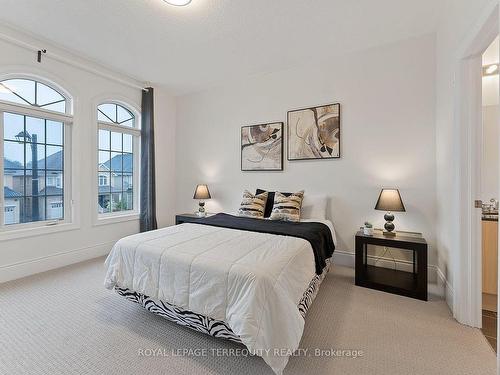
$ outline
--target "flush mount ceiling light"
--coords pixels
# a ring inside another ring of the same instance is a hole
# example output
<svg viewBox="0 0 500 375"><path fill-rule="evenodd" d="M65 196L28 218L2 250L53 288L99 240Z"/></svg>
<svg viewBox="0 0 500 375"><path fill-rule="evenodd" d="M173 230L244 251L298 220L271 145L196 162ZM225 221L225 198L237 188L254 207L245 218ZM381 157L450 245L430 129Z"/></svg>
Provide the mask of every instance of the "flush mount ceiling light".
<svg viewBox="0 0 500 375"><path fill-rule="evenodd" d="M499 64L491 64L489 65L483 66L483 76L487 76L498 75L499 73Z"/></svg>
<svg viewBox="0 0 500 375"><path fill-rule="evenodd" d="M183 6L187 5L192 1L190 0L163 0L167 3L171 5L178 6Z"/></svg>

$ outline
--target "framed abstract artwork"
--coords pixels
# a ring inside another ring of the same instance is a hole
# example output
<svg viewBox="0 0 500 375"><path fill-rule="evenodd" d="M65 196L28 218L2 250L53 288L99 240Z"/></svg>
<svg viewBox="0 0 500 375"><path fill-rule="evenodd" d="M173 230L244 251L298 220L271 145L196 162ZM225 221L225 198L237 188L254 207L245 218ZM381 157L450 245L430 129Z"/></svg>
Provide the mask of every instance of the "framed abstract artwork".
<svg viewBox="0 0 500 375"><path fill-rule="evenodd" d="M241 171L279 171L283 170L283 122L276 122L257 125L245 126L241 128Z"/></svg>
<svg viewBox="0 0 500 375"><path fill-rule="evenodd" d="M340 158L340 103L326 105L289 111L287 116L288 126L288 160L329 159L336 158Z"/></svg>

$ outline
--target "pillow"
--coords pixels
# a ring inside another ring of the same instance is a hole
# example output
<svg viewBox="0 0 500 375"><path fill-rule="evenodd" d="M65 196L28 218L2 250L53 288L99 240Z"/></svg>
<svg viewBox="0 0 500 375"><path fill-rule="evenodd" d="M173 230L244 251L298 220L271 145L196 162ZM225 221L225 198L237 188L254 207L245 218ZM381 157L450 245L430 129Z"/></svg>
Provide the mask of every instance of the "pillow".
<svg viewBox="0 0 500 375"><path fill-rule="evenodd" d="M309 195L303 197L304 198L301 210L301 219L322 219L322 220L326 219L327 197L326 195Z"/></svg>
<svg viewBox="0 0 500 375"><path fill-rule="evenodd" d="M272 220L276 220L291 221L296 222L300 221L300 214L302 202L304 195L304 191L299 191L301 192L290 194L292 195L287 196L279 192L275 193L274 203L272 211L270 218Z"/></svg>
<svg viewBox="0 0 500 375"><path fill-rule="evenodd" d="M268 191L268 196L265 209L264 217L266 218L270 217L273 208L274 202L275 193L273 190L272 192ZM255 194L261 194L267 191L262 189L257 189ZM280 193L286 196L289 196L293 193Z"/></svg>
<svg viewBox="0 0 500 375"><path fill-rule="evenodd" d="M247 190L244 190L243 197L238 213L239 216L255 218L263 218L264 216L265 207L268 195L268 193L266 192L259 194L254 195Z"/></svg>

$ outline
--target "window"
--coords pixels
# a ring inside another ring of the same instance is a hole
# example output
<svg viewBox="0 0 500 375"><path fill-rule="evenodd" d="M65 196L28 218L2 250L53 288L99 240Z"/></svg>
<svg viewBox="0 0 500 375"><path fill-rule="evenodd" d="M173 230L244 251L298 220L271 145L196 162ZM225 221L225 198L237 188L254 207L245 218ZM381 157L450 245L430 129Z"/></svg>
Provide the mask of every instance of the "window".
<svg viewBox="0 0 500 375"><path fill-rule="evenodd" d="M108 176L106 175L99 175L99 186L107 186L109 185Z"/></svg>
<svg viewBox="0 0 500 375"><path fill-rule="evenodd" d="M9 102L32 106L61 113L66 113L67 99L57 91L50 87L40 82L26 79L8 79L0 82L0 99Z"/></svg>
<svg viewBox="0 0 500 375"><path fill-rule="evenodd" d="M59 176L51 176L49 175L46 177L47 181L46 183L47 187L53 187L62 188L62 176L58 175Z"/></svg>
<svg viewBox="0 0 500 375"><path fill-rule="evenodd" d="M137 161L140 132L136 127L136 117L130 110L119 104L113 103L105 103L98 106L97 110L98 124L98 213L102 216L107 216L126 213L137 212L138 203L136 184L138 160Z"/></svg>
<svg viewBox="0 0 500 375"><path fill-rule="evenodd" d="M65 180L69 171L65 163L68 144L65 140L72 120L66 113L69 107L69 100L63 95L46 84L34 80L17 78L0 81L0 130L2 134L0 150L3 155L2 179L0 181L4 193L2 197L3 213L0 227L4 227L55 220L63 220L68 213L66 207Z"/></svg>
<svg viewBox="0 0 500 375"><path fill-rule="evenodd" d="M125 126L130 127L134 127L134 122L135 118L131 111L120 105L109 103L98 105L98 121L100 122L111 123L117 125Z"/></svg>

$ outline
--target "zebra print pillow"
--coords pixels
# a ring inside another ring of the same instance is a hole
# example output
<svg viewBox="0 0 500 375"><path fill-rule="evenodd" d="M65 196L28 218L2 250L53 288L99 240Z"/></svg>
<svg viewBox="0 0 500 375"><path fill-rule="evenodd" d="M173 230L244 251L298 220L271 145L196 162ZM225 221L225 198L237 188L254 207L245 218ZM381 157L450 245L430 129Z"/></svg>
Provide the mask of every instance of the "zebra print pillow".
<svg viewBox="0 0 500 375"><path fill-rule="evenodd" d="M290 221L296 222L300 221L300 215L302 203L304 195L304 190L287 196L279 192L275 193L274 203L272 211L270 217L271 220L275 220Z"/></svg>
<svg viewBox="0 0 500 375"><path fill-rule="evenodd" d="M249 217L254 218L264 218L265 207L267 199L268 193L266 192L259 194L254 195L247 190L245 190L243 194L243 198L239 210L239 216Z"/></svg>

